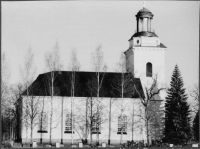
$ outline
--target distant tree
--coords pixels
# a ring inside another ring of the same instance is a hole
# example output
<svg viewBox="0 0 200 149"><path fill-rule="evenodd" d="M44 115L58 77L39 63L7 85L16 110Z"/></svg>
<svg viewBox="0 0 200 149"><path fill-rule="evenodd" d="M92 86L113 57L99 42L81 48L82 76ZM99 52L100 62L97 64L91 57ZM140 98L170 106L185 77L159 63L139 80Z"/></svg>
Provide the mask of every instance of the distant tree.
<svg viewBox="0 0 200 149"><path fill-rule="evenodd" d="M20 142L21 140L21 135L22 123L24 122L20 120L22 120L22 116L21 107L22 109L20 102L23 91L24 93L24 88L22 83L15 83L17 84L13 84L10 88L10 95L11 93L10 99L12 107L11 112L12 117L13 137L15 141Z"/></svg>
<svg viewBox="0 0 200 149"><path fill-rule="evenodd" d="M59 45L57 41L52 51L46 53L45 56L45 62L47 70L50 71L50 76L47 76L47 81L48 86L46 87L48 91L46 92L49 92L51 97L50 104L50 145L52 142L52 131L54 127L53 126L53 115L55 115L56 108L53 107L53 97L60 93L55 88L55 80L60 71L62 67L60 59L59 49ZM55 128L57 125L56 123L56 125Z"/></svg>
<svg viewBox="0 0 200 149"><path fill-rule="evenodd" d="M195 141L199 141L199 109L198 112L197 112L193 121L193 131L194 139Z"/></svg>
<svg viewBox="0 0 200 149"><path fill-rule="evenodd" d="M1 135L4 136L4 133L5 135L8 130L10 133L9 125L7 124L10 124L10 114L9 110L10 112L10 108L9 91L9 87L10 71L9 62L8 60L5 52L3 52L1 56L1 63L2 61L1 70L2 70L1 73L1 98L0 102L1 106L1 114L2 118L1 116L2 124L4 125L0 125L3 127L1 127L2 133ZM2 138L4 138L3 136Z"/></svg>
<svg viewBox="0 0 200 149"><path fill-rule="evenodd" d="M167 94L165 106L165 130L164 128L165 141L168 142L175 144L180 144L187 143L187 142L191 137L191 133L190 120L191 122L189 106L187 102L187 95L185 92L185 88L183 88L184 83L183 82L180 71L179 70L177 64L174 69L170 84L170 88L167 90Z"/></svg>
<svg viewBox="0 0 200 149"><path fill-rule="evenodd" d="M198 83L196 84L195 84L193 89L194 90L190 91L190 96L194 99L195 105L193 107L194 111L193 109L193 112L197 113L199 109L199 83Z"/></svg>
<svg viewBox="0 0 200 149"><path fill-rule="evenodd" d="M194 139L198 141L199 139L199 83L195 85L193 90L190 92L190 96L193 97L195 104L193 107L194 110L192 111L195 112L195 117L193 121L193 131Z"/></svg>
<svg viewBox="0 0 200 149"><path fill-rule="evenodd" d="M1 59L2 65L1 70L2 68L1 77L2 75L1 86L1 100L2 98L1 103L2 113L3 115L5 111L9 104L9 97L8 99L9 95L8 97L9 91L9 85L10 73L9 62L6 56L6 53L4 52L3 51Z"/></svg>
<svg viewBox="0 0 200 149"><path fill-rule="evenodd" d="M18 125L17 118L18 118L20 113L16 113L18 112L17 109L18 106L17 101L20 97L23 91L22 88L22 84L16 84L12 85L9 89L10 91L10 106L9 110L10 114L9 114L11 122L9 125L11 125L12 129L11 127L12 131L14 140L18 139L17 138L17 133L16 129L18 128L17 125Z"/></svg>

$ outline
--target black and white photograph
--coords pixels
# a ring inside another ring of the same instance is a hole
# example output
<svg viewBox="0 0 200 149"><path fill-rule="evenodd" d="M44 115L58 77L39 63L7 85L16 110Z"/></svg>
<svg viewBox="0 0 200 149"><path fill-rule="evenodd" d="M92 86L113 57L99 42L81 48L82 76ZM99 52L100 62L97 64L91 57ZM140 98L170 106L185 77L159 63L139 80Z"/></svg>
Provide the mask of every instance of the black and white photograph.
<svg viewBox="0 0 200 149"><path fill-rule="evenodd" d="M112 148L120 149L131 148L171 148L175 147L186 148L199 148L199 142L199 1L109 1L1 1L1 8L1 128L1 148Z"/></svg>

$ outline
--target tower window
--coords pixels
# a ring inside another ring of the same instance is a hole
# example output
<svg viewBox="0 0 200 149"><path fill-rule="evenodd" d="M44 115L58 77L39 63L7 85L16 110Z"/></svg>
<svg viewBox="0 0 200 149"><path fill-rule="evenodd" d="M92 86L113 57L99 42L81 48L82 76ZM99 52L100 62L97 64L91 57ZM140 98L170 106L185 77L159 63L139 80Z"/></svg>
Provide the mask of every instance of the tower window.
<svg viewBox="0 0 200 149"><path fill-rule="evenodd" d="M146 77L152 77L152 65L149 61L146 65Z"/></svg>
<svg viewBox="0 0 200 149"><path fill-rule="evenodd" d="M137 44L139 44L139 40L137 40Z"/></svg>

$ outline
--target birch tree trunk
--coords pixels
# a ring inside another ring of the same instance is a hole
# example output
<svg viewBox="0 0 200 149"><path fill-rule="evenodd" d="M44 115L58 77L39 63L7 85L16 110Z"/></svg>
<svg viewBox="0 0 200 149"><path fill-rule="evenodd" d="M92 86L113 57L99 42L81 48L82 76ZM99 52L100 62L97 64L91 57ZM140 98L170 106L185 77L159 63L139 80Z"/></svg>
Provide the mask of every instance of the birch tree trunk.
<svg viewBox="0 0 200 149"><path fill-rule="evenodd" d="M63 128L63 97L62 99L62 103L61 116L61 144L63 144L63 131L64 133Z"/></svg>
<svg viewBox="0 0 200 149"><path fill-rule="evenodd" d="M86 100L86 117L85 122L86 120L86 124L85 129L86 127L85 132L85 138L86 142L87 140L88 135L87 137L88 133L87 135L88 132L88 123L87 119L88 115L87 112L88 114L88 97Z"/></svg>
<svg viewBox="0 0 200 149"><path fill-rule="evenodd" d="M72 127L71 125L72 130L71 137L71 143L72 145L74 141L73 140L73 133L75 128L74 127L74 115L75 117L74 112L74 96L75 92L76 78L76 71L79 71L80 67L80 64L77 58L76 49L72 49L71 54L71 59L70 68L72 72L70 73L72 73L71 80L71 121Z"/></svg>
<svg viewBox="0 0 200 149"><path fill-rule="evenodd" d="M93 123L93 114L92 110L93 110L92 97L91 98L91 115L90 122L91 120L90 127L90 140L91 146L93 142L92 137Z"/></svg>
<svg viewBox="0 0 200 149"><path fill-rule="evenodd" d="M58 126L53 127L53 120L55 113L58 110L54 108L53 103L53 98L54 96L60 94L56 92L54 92L55 90L54 86L55 86L54 82L56 78L62 67L60 60L59 47L58 42L56 42L55 46L52 50L52 51L46 53L45 56L45 61L46 67L50 72L50 76L46 76L48 77L47 79L49 83L48 90L50 93L51 98L50 101L50 129L50 133L49 140L51 145L52 143L52 129L56 128ZM63 118L60 118L60 122L61 120ZM57 71L59 72L54 72Z"/></svg>
<svg viewBox="0 0 200 149"><path fill-rule="evenodd" d="M133 110L132 123L132 142L134 139L133 137L134 133L134 103L133 105Z"/></svg>
<svg viewBox="0 0 200 149"><path fill-rule="evenodd" d="M111 131L111 99L110 97L110 102L109 107L110 105L109 112L109 132L108 145L110 145Z"/></svg>

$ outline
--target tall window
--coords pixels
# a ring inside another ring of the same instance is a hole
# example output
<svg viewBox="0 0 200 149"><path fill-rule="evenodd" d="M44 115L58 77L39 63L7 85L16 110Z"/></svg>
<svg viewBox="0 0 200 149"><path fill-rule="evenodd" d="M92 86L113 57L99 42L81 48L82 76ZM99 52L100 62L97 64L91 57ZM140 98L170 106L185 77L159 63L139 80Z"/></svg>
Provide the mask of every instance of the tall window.
<svg viewBox="0 0 200 149"><path fill-rule="evenodd" d="M125 115L121 115L123 116L119 116L118 119L118 130L117 134L119 134L124 133L122 134L127 134L127 116Z"/></svg>
<svg viewBox="0 0 200 149"><path fill-rule="evenodd" d="M48 116L46 112L44 112L40 114L39 119L39 123L38 128L39 126L38 130L38 133L47 133L48 127Z"/></svg>
<svg viewBox="0 0 200 149"><path fill-rule="evenodd" d="M149 61L146 65L146 76L148 77L152 77L152 65Z"/></svg>
<svg viewBox="0 0 200 149"><path fill-rule="evenodd" d="M63 133L72 133L72 122L71 113L67 113L69 114L66 114L65 127L65 132Z"/></svg>
<svg viewBox="0 0 200 149"><path fill-rule="evenodd" d="M97 134L97 133L101 134L101 121L100 114L96 113L95 115L94 113L92 124L92 132L93 134Z"/></svg>

